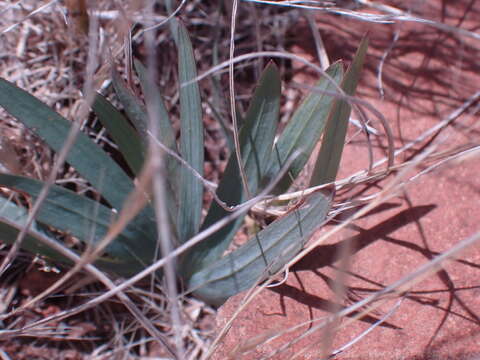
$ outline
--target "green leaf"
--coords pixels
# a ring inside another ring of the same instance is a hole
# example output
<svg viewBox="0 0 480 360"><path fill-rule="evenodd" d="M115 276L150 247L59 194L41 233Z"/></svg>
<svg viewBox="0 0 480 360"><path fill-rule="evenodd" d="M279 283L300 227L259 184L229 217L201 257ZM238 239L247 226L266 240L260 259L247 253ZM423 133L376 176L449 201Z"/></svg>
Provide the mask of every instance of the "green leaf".
<svg viewBox="0 0 480 360"><path fill-rule="evenodd" d="M40 226L38 222L33 223L23 240L21 248L34 254L39 254L53 261L62 263L68 265L72 265L72 261L56 250L47 245L48 242L55 242L62 245L54 236ZM2 241L8 244L13 244L22 228L24 227L28 218L26 210L1 197L0 198L0 232L2 235ZM128 277L132 276L144 268L139 266L139 261L127 262L133 258L120 260L105 257L95 261L95 265L99 266L100 268L113 274Z"/></svg>
<svg viewBox="0 0 480 360"><path fill-rule="evenodd" d="M239 135L242 158L250 192L253 196L261 190L261 181L267 168L270 155L272 148L279 117L281 82L278 69L274 63L270 63L264 71L254 94L242 128ZM185 273L190 274L221 257L233 238L244 218L240 217L218 231L197 246L193 248L187 259ZM248 200L243 187L235 153L230 156L224 175L217 190L218 197L231 207ZM211 206L201 229L205 229L230 214L217 203L213 201Z"/></svg>
<svg viewBox="0 0 480 360"><path fill-rule="evenodd" d="M275 188L273 194L280 194L288 190L293 181L301 172L308 160L315 146L318 142L325 127L326 121L335 97L325 94L325 91L330 92L335 92L337 88L327 79L322 77L315 87L315 91L310 94L297 109L274 146L271 158L270 166L264 181L266 183L272 181L280 171L287 160L292 156L294 152L300 150L300 154L293 162L288 171ZM333 79L336 83L340 83L343 75L343 67L341 62L331 65L326 71Z"/></svg>
<svg viewBox="0 0 480 360"><path fill-rule="evenodd" d="M133 173L137 176L140 172L144 162L144 148L140 139L134 128L130 125L128 121L107 99L100 94L96 94L94 101L92 105L92 109L96 114L102 124L117 145L119 149Z"/></svg>
<svg viewBox="0 0 480 360"><path fill-rule="evenodd" d="M149 107L152 107L152 113L159 115L158 122L159 132L156 136L158 141L174 152L178 154L175 133L170 120L160 92L154 81L149 77L147 69L139 61L135 60L135 68L138 73L142 90L145 96L145 100ZM166 180L168 208L172 224L176 224L178 209L178 203L179 191L178 182L180 167L179 161L166 153L165 159L168 176Z"/></svg>
<svg viewBox="0 0 480 360"><path fill-rule="evenodd" d="M136 60L134 62L136 72L137 72L140 80L140 84L146 101L151 101L154 108L154 113L159 115L158 123L159 125L159 134L157 134L158 138L161 142L164 145L174 152L178 153L176 141L175 132L172 125L166 108L163 101L160 91L153 80L150 78L147 70L140 61ZM177 161L172 159L172 164L177 164Z"/></svg>
<svg viewBox="0 0 480 360"><path fill-rule="evenodd" d="M123 106L126 113L129 119L130 119L144 141L146 144L148 125L148 116L146 110L141 102L132 92L125 84L118 73L114 67L112 67L112 82L117 96Z"/></svg>
<svg viewBox="0 0 480 360"><path fill-rule="evenodd" d="M181 127L180 150L183 159L203 177L204 155L204 141L202 115L202 109L198 82L194 82L188 85L180 87L180 117ZM187 168L181 165L179 180L179 201L177 231L180 243L186 241L199 231L203 201L203 183ZM180 85L197 78L196 67L193 50L186 28L177 19L172 19L172 28L178 51L178 68Z"/></svg>
<svg viewBox="0 0 480 360"><path fill-rule="evenodd" d="M194 274L188 282L188 289L193 292L195 296L214 306L220 306L230 297L242 291L250 288L259 282L265 280L269 275L277 272L299 252L316 229L320 226L327 216L332 199L332 193L327 191L320 191L310 195L300 204L283 217L276 220L253 237L245 244L233 252L214 262Z"/></svg>
<svg viewBox="0 0 480 360"><path fill-rule="evenodd" d="M13 244L22 228L27 224L28 215L25 209L16 205L12 202L0 196L0 230L2 243ZM52 241L58 242L59 241L38 226L38 224L34 221L31 226L22 243L22 248L33 253L38 253L48 257L53 260L64 262L69 262L68 259L42 242L41 238L47 238Z"/></svg>
<svg viewBox="0 0 480 360"><path fill-rule="evenodd" d="M115 218L115 213L107 207L93 200L58 186L52 186L36 217L37 221L53 227L77 238L85 243L94 245L104 237ZM134 274L152 262L156 242L153 227L138 223L142 220L138 218L133 220L113 242L107 247L106 251L110 258L114 259L119 265L123 264L125 268L121 270L121 274ZM28 178L7 174L0 173L0 186L4 186L29 195L36 200L44 184L40 181Z"/></svg>
<svg viewBox="0 0 480 360"><path fill-rule="evenodd" d="M325 133L320 150L310 182L310 186L314 186L335 181L339 167L351 111L351 107L348 101L337 99L334 104L331 112L329 116ZM353 96L355 92L362 70L366 52L368 47L368 38L364 37L351 64L346 73L341 85L342 88L347 95Z"/></svg>
<svg viewBox="0 0 480 360"><path fill-rule="evenodd" d="M120 209L129 193L133 190L133 183L124 171L102 149L83 133L79 133L75 142L67 157L67 162L71 165L87 180L92 184L113 207ZM63 146L71 127L71 123L33 96L4 79L0 79L0 104L8 112L19 120L49 145L54 150L58 152Z"/></svg>

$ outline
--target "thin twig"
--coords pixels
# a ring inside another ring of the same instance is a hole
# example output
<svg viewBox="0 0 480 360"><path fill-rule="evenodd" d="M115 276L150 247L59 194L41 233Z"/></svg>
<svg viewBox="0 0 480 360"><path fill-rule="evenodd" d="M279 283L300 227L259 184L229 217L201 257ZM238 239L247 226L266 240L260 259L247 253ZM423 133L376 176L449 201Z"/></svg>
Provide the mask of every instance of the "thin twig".
<svg viewBox="0 0 480 360"><path fill-rule="evenodd" d="M228 62L229 76L230 103L233 128L233 132L235 151L236 158L242 181L243 187L248 200L252 197L249 190L247 178L243 164L240 144L239 133L236 110L234 79L234 62L231 60L234 58L235 42L235 35L236 19L238 7L238 0L233 0L231 19L230 46L230 61Z"/></svg>
<svg viewBox="0 0 480 360"><path fill-rule="evenodd" d="M1 34L4 34L10 31L28 19L32 17L36 14L41 12L45 10L52 5L53 5L59 0L51 0L51 1L39 7L33 11L32 11L25 17L21 20L15 23L0 31Z"/></svg>
<svg viewBox="0 0 480 360"><path fill-rule="evenodd" d="M383 86L383 77L382 79L384 65L389 54L393 49L400 36L400 30L396 30L394 34L394 36L391 43L387 49L382 55L378 68L377 76L378 90L379 88L380 97L383 101L385 94Z"/></svg>
<svg viewBox="0 0 480 360"><path fill-rule="evenodd" d="M314 39L315 46L318 59L322 69L326 70L330 65L330 61L323 42L321 35L319 31L314 17L311 12L303 10L302 12L307 20Z"/></svg>
<svg viewBox="0 0 480 360"><path fill-rule="evenodd" d="M149 148L151 163L153 170L152 186L153 190L157 232L159 237L158 241L160 245L162 257L171 253L173 249L172 238L168 214L165 175L166 168L165 163L165 153L155 145L151 137L149 143ZM183 343L182 328L182 319L178 303L178 295L175 258L173 258L165 264L165 276L168 299L170 303L170 312L173 331L175 336L176 354L179 359L185 359L185 351ZM149 78L152 82L157 76L155 69L157 69L155 36L153 32L146 32L145 39L148 52L148 66ZM158 120L161 116L158 112L158 106L154 106L153 92L148 92L151 94L146 94L146 102L149 119L149 132L155 134L159 133L159 125ZM147 13L154 14L153 6L154 2L152 1L147 8Z"/></svg>

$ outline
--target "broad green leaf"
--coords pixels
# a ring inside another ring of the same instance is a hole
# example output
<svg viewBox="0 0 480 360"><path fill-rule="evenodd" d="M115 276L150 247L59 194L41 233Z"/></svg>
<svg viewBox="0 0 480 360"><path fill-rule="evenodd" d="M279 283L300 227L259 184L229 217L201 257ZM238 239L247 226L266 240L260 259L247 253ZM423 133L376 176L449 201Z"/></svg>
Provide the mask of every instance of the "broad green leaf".
<svg viewBox="0 0 480 360"><path fill-rule="evenodd" d="M126 161L132 171L135 175L139 174L142 168L144 160L144 148L140 139L137 133L124 116L104 97L100 94L97 94L92 105L93 110L96 114L102 124L106 129L108 133L113 139Z"/></svg>
<svg viewBox="0 0 480 360"><path fill-rule="evenodd" d="M77 238L85 243L94 245L106 235L111 224L115 218L114 212L105 206L93 200L58 186L52 186L36 217L37 221L53 227ZM140 226L135 219L124 230L106 249L110 256L116 259L127 260L131 258L138 262L137 267L150 263L153 258L152 249L156 246L155 234L150 227ZM44 185L41 181L14 175L0 173L0 185L30 195L35 201Z"/></svg>
<svg viewBox="0 0 480 360"><path fill-rule="evenodd" d="M147 105L152 108L152 113L158 115L158 124L159 132L156 136L158 141L174 152L178 154L175 133L170 120L160 92L153 79L149 78L148 71L139 61L135 60L135 68L140 79L140 83ZM168 176L166 180L168 208L172 223L176 224L178 209L178 193L179 195L178 182L180 164L178 160L167 154L165 158Z"/></svg>
<svg viewBox="0 0 480 360"><path fill-rule="evenodd" d="M85 134L79 133L75 143L67 157L67 162L71 165L87 180L91 183L114 208L120 209L126 198L133 188L133 182L121 168L115 163L113 159L96 144ZM33 96L4 79L0 79L0 104L8 112L19 120L43 140L55 151L60 151L69 132L71 126L70 122L51 109Z"/></svg>
<svg viewBox="0 0 480 360"><path fill-rule="evenodd" d="M279 117L281 83L278 68L271 62L264 71L254 94L242 128L239 135L240 139L241 154L251 196L257 195L260 189L261 181L267 169ZM185 265L187 273L190 274L205 265L220 258L230 243L242 222L244 217L240 217L215 233L192 250ZM235 153L230 156L224 175L217 190L218 197L231 207L248 200L243 187ZM230 214L217 203L213 201L203 225L202 230L210 226Z"/></svg>
<svg viewBox="0 0 480 360"><path fill-rule="evenodd" d="M215 73L210 77L212 94L211 95L212 102L207 101L212 112L212 115L221 127L223 133L230 153L234 152L234 141L232 132L228 123L228 117L220 115L221 108L228 109L227 100L224 94L221 80L221 76L219 73ZM220 32L217 31L212 42L212 66L217 66L219 63ZM239 129L244 120L240 117L241 112L236 103L237 125ZM216 22L218 26L221 17L220 16L216 16Z"/></svg>
<svg viewBox="0 0 480 360"><path fill-rule="evenodd" d="M197 82L180 86L180 124L181 128L180 147L181 157L203 177L204 155L204 141L201 103L199 86ZM187 168L181 165L179 177L179 201L177 231L180 242L185 242L199 231L203 201L203 183ZM196 78L197 74L193 50L186 28L177 19L172 19L171 23L178 52L178 68L180 85L186 83Z"/></svg>
<svg viewBox="0 0 480 360"><path fill-rule="evenodd" d="M348 101L337 99L334 104L328 119L326 128L321 147L310 182L310 186L314 186L335 181L339 167L351 111L351 107ZM364 37L351 64L346 73L341 85L342 88L347 95L354 95L362 70L366 52L368 47L368 38Z"/></svg>
<svg viewBox="0 0 480 360"><path fill-rule="evenodd" d="M278 219L250 239L247 243L231 253L208 265L203 269L193 274L188 283L188 289L193 292L195 296L214 306L220 306L230 297L242 291L250 288L259 282L265 280L268 276L277 272L299 252L316 229L321 226L328 213L332 199L332 193L328 191L320 191L310 195L286 215Z"/></svg>
<svg viewBox="0 0 480 360"><path fill-rule="evenodd" d="M318 142L325 127L326 121L334 100L333 96L325 94L325 91L330 92L336 92L335 86L327 79L322 77L311 94L309 94L293 115L276 143L272 152L270 166L263 182L267 183L273 180L281 170L286 161L292 156L295 151L300 150L300 154L293 162L288 171L275 188L274 193L280 194L288 190L293 181L301 172L308 160L315 146ZM343 75L343 68L342 63L338 62L330 66L327 70L327 74L331 76L336 83L340 83Z"/></svg>
<svg viewBox="0 0 480 360"><path fill-rule="evenodd" d="M160 92L153 79L149 78L148 72L141 62L134 60L135 69L140 79L140 84L145 97L146 101L151 101L155 111L152 113L158 114L159 134L157 134L158 138L161 142L164 145L174 152L178 153L176 141L175 132L173 128L166 108ZM172 160L173 164L177 164L178 161Z"/></svg>
<svg viewBox="0 0 480 360"><path fill-rule="evenodd" d="M148 116L146 110L141 102L132 92L125 84L118 73L114 67L112 67L112 82L117 96L119 100L123 106L126 113L129 119L130 119L144 141L146 144L148 125Z"/></svg>
<svg viewBox="0 0 480 360"><path fill-rule="evenodd" d="M21 247L26 251L43 256L52 261L58 262L67 265L72 265L72 261L56 250L47 245L47 242L55 242L62 245L53 235L43 228L39 222L34 221L28 232L24 238ZM0 196L0 232L2 236L1 240L8 244L14 243L21 229L25 226L28 216L26 210L5 199ZM127 277L132 276L143 269L146 266L140 262L133 256L118 258L111 258L105 255L94 263L102 269L118 276L123 276ZM77 251L73 251L80 255Z"/></svg>
<svg viewBox="0 0 480 360"><path fill-rule="evenodd" d="M92 108L115 142L118 146L120 151L135 175L140 174L145 160L144 156L145 148L143 142L138 133L130 124L126 118L107 100L99 94L96 95ZM127 228L137 229L135 236L127 235L129 242L123 242L124 251L122 256L136 258L137 265L141 263L143 267L148 263L147 259L151 260L155 250L157 241L156 236L155 214L151 205L147 205L130 223ZM128 96L129 90L124 87L123 92ZM135 111L143 111L139 106ZM171 201L171 208L175 204ZM132 102L138 100L131 98ZM140 233L138 229L143 229ZM125 274L125 270L121 273Z"/></svg>
<svg viewBox="0 0 480 360"><path fill-rule="evenodd" d="M13 244L15 241L20 231L25 225L27 223L28 215L25 209L2 197L0 197L0 225L1 241L8 244ZM57 261L68 262L68 260L62 255L49 247L42 242L39 238L47 238L52 241L59 242L54 237L38 226L38 224L34 221L30 227L30 228L22 243L22 248L31 252L41 254Z"/></svg>

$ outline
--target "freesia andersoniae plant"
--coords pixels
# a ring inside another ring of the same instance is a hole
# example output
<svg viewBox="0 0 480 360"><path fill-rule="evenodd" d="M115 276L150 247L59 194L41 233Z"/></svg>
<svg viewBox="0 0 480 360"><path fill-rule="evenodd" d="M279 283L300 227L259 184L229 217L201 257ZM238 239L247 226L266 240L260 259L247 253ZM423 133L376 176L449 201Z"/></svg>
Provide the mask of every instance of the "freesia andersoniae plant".
<svg viewBox="0 0 480 360"><path fill-rule="evenodd" d="M279 71L273 61L266 66L254 92L239 134L241 160L248 184L248 195L243 186L235 153L231 154L225 171L216 191L217 197L229 207L234 207L263 192L284 169L285 174L269 192L274 195L285 192L305 166L317 142L323 137L322 146L311 181L312 186L335 181L350 113L350 106L346 101L331 95L341 87L349 96L354 94L367 47L364 39L347 73L343 73L342 62L335 63L326 70L331 79L322 78L295 112L282 133L276 134L280 112L281 84ZM91 107L117 146L129 168L127 172L85 134L79 134L66 159L69 164L96 189L105 201L99 202L56 185L52 186L22 244L23 248L53 260L68 263L64 256L45 245L44 239L60 242L49 227L71 235L93 248L105 237L118 211L124 207L128 196L136 187L130 174L139 175L146 160L148 129L148 117L144 103L129 90L115 71L113 77L114 88L129 120L99 93ZM333 191L325 190L312 193L289 207L286 213L255 234L248 242L226 255L226 251L243 222L245 215L240 215L183 254L178 261L178 273L188 291L208 303L219 307L230 296L251 287L279 270L300 251L313 232L325 221L332 201ZM152 101L158 115L159 132L152 135L170 152L165 155L168 193L167 198L171 232L177 244L181 245L197 234L233 214L222 204L213 200L202 222L202 210L204 185L197 175L202 175L204 145L201 101L198 83L190 81L197 77L192 47L187 31L181 23L175 20L172 29L179 56L179 81L186 85L180 87L180 139L177 143L171 121L159 91L141 64L136 61L136 69L143 91L149 93L146 101ZM106 248L94 264L108 273L125 277L132 276L156 260L158 234L153 206L148 202ZM31 95L5 80L0 78L0 105L38 136L55 151L60 151L71 126L70 122ZM5 198L0 198L0 231L4 242L13 243L26 222L28 210ZM0 186L7 187L36 199L43 186L43 182L34 179L0 172ZM180 156L188 166L179 161Z"/></svg>

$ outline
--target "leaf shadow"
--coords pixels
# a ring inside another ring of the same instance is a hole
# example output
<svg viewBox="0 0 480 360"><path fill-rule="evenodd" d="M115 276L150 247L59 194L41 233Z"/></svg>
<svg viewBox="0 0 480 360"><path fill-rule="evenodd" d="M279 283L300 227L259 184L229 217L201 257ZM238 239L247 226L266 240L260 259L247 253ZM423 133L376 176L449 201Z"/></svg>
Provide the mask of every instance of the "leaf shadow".
<svg viewBox="0 0 480 360"><path fill-rule="evenodd" d="M320 246L308 254L296 264L293 266L292 271L297 275L303 271L312 271L323 279L330 288L335 288L335 281L324 275L319 272L320 269L329 266L333 266L340 258L341 251L338 250L347 243L352 255L356 253L380 239L384 239L389 234L411 222L414 219L420 218L426 215L436 207L432 205L426 205L404 210L379 224L367 230L362 230L359 234L335 244ZM344 306L312 294L307 293L298 276L301 290L291 285L285 284L268 289L279 294L283 314L287 315L287 308L285 304L284 298L287 297L305 305L309 308L310 319L313 321L313 313L312 309L319 309L325 311L330 312L334 309L343 309ZM371 314L362 318L362 321L372 324L380 320ZM393 329L400 329L399 327L388 322L383 322L381 326Z"/></svg>

